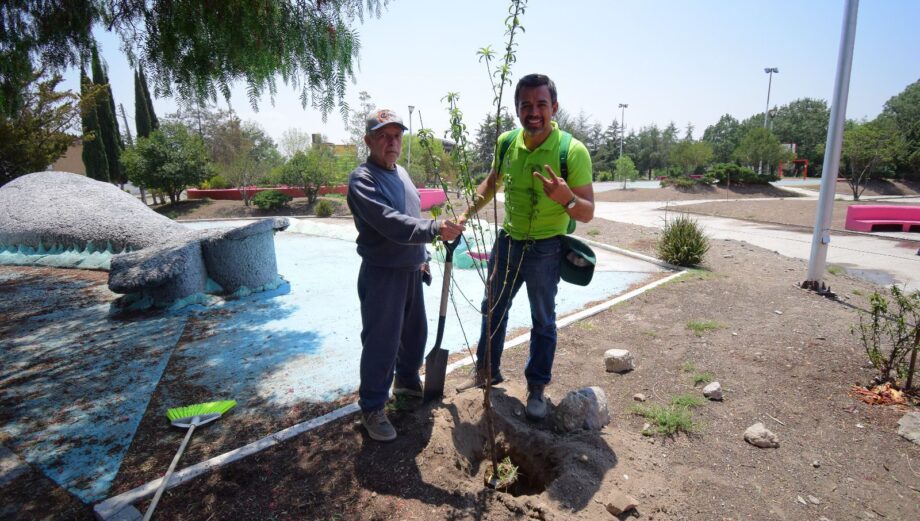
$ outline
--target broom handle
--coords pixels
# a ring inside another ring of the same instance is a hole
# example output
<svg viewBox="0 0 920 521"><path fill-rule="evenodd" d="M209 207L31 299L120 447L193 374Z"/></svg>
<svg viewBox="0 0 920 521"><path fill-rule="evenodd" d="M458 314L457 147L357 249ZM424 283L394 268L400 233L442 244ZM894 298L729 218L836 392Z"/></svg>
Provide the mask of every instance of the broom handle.
<svg viewBox="0 0 920 521"><path fill-rule="evenodd" d="M144 516L143 521L148 521L150 520L157 505L164 492L177 464L183 453L198 423L198 417L195 417L191 424L185 437L178 451L174 457L160 485L157 490L153 499Z"/></svg>

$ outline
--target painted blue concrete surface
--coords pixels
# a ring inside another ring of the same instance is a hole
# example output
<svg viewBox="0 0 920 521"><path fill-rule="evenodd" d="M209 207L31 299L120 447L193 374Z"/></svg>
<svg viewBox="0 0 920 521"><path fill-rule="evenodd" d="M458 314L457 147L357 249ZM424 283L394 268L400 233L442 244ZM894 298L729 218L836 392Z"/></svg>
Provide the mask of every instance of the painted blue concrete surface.
<svg viewBox="0 0 920 521"><path fill-rule="evenodd" d="M0 402L8 419L0 427L6 445L53 480L87 503L104 498L117 472L186 321L185 315L165 316L133 321L114 321L108 317L109 304L105 302L82 307L66 307L32 316L0 341ZM19 306L46 298L39 295L18 295Z"/></svg>
<svg viewBox="0 0 920 521"><path fill-rule="evenodd" d="M240 404L234 414L287 414L296 403L333 401L358 389L360 316L356 285L360 259L355 250L353 228L345 225L322 230L326 237L286 232L276 234L277 269L287 282L274 290L229 300L206 307L195 305L177 311L128 320L110 318L108 303L116 297L101 284L83 291L91 282L71 281L63 276L43 286L32 281L0 303L0 313L16 306L33 306L37 311L0 339L0 405L7 420L0 429L4 444L86 503L103 499L112 483L154 391L159 388L168 407L188 404L177 383L193 385L219 399L236 399ZM483 292L482 280L476 270L454 270L453 292L456 310L450 305L443 346L456 353L477 340L480 320L478 309ZM647 277L647 273L598 271L588 288L561 283L556 305L560 315L583 308L587 302L607 300ZM434 283L424 291L430 324L428 348L434 343L443 267L433 264ZM510 312L510 328L530 325L527 297L521 293ZM91 296L64 302L60 296L86 293ZM16 276L0 271L0 283L14 281ZM182 349L174 348L185 333ZM162 417L166 410L149 412ZM171 372L163 374L169 361Z"/></svg>

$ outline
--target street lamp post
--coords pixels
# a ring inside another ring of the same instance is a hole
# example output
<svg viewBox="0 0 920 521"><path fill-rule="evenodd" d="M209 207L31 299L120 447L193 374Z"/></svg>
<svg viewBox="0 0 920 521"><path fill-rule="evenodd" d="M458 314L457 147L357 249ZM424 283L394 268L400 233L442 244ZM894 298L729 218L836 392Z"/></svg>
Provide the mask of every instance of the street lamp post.
<svg viewBox="0 0 920 521"><path fill-rule="evenodd" d="M768 90L766 103L764 115L764 128L767 129L768 127L769 109L769 102L771 90L772 82L772 77L773 73L779 73L778 68L774 67L767 67L769 68L764 68L764 72L769 75L768 86ZM758 174L762 174L762 159L759 164L758 170Z"/></svg>
<svg viewBox="0 0 920 521"><path fill-rule="evenodd" d="M409 137L407 159L407 166L408 166L407 170L411 172L411 155L412 133L412 115L415 107L411 105L408 106L409 114Z"/></svg>
<svg viewBox="0 0 920 521"><path fill-rule="evenodd" d="M772 73L779 73L778 68L773 67L771 68L764 68L764 72L769 75L768 85L768 89L764 119L764 128L768 128L768 122L769 104L772 82Z"/></svg>
<svg viewBox="0 0 920 521"><path fill-rule="evenodd" d="M621 110L621 120L620 124L621 128L621 139L619 152L619 156L622 157L623 153L623 144L625 140L625 108L628 108L628 104L622 104L622 103L618 105Z"/></svg>

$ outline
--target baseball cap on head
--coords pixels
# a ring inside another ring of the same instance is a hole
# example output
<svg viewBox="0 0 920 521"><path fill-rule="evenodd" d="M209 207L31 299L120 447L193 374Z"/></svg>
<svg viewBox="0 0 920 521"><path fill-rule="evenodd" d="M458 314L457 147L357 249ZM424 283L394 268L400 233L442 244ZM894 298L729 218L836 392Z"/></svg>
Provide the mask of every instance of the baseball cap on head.
<svg viewBox="0 0 920 521"><path fill-rule="evenodd" d="M394 111L387 109L381 109L370 113L366 121L366 133L369 133L382 127L389 124L398 124L404 131L409 129L403 124L402 120Z"/></svg>

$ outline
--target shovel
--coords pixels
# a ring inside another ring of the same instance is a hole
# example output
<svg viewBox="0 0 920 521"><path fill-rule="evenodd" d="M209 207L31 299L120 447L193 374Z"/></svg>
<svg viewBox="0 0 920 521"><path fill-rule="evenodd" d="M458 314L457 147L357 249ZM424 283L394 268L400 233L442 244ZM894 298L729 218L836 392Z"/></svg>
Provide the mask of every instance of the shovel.
<svg viewBox="0 0 920 521"><path fill-rule="evenodd" d="M423 396L423 402L429 402L443 397L448 359L448 351L441 348L444 330L452 266L453 254L463 235L450 242L444 242L446 250L445 261L436 340L434 346L426 357L425 364L425 376Z"/></svg>

